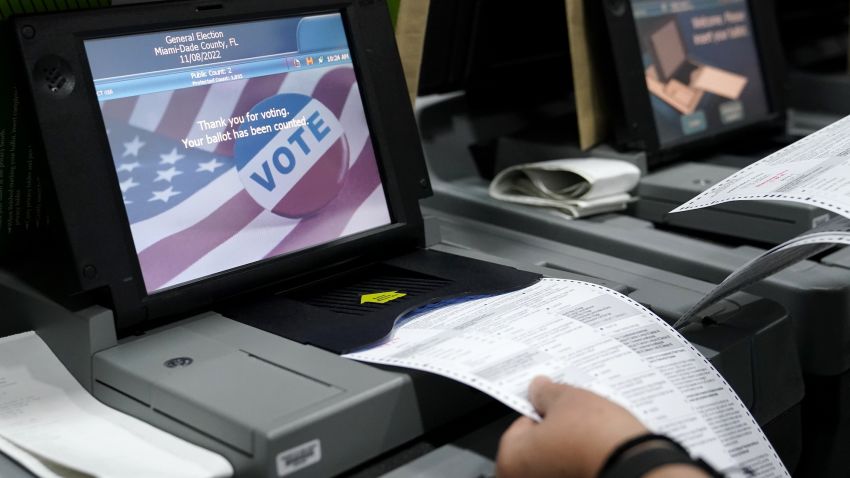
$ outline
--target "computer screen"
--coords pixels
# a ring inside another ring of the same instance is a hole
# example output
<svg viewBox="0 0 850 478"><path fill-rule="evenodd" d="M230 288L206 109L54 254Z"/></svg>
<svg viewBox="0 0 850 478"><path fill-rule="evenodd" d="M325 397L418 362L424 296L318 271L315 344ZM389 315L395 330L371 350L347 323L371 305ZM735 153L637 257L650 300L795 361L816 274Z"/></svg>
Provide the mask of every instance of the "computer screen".
<svg viewBox="0 0 850 478"><path fill-rule="evenodd" d="M117 176L116 193L120 190L147 293L157 292L238 267L316 246L391 223L391 214L384 191L341 14L326 14L226 24L86 40L84 44Z"/></svg>
<svg viewBox="0 0 850 478"><path fill-rule="evenodd" d="M633 16L638 34L644 67L644 76L649 94L659 142L662 146L684 142L700 137L729 130L764 119L770 111L748 0L631 0Z"/></svg>

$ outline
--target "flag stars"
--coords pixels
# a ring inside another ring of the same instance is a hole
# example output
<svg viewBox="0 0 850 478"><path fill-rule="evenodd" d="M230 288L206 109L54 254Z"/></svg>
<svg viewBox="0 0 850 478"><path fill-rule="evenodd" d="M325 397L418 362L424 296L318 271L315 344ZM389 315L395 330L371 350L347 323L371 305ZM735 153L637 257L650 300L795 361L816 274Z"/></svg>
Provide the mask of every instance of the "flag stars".
<svg viewBox="0 0 850 478"><path fill-rule="evenodd" d="M172 166L169 170L157 171L157 177L153 182L163 181L172 182L173 178L178 175L183 174L183 173Z"/></svg>
<svg viewBox="0 0 850 478"><path fill-rule="evenodd" d="M138 134L131 142L123 143L125 150L122 156L123 157L131 156L138 157L139 151L146 143L140 141Z"/></svg>
<svg viewBox="0 0 850 478"><path fill-rule="evenodd" d="M172 185L166 189L161 191L154 191L152 197L147 201L150 202L157 201L161 201L167 203L171 197L172 197L181 193L178 191L174 191Z"/></svg>
<svg viewBox="0 0 850 478"><path fill-rule="evenodd" d="M161 159L160 164L165 164L174 165L180 160L184 158L185 156L177 153L177 149L173 148L171 152L167 154L160 155Z"/></svg>
<svg viewBox="0 0 850 478"><path fill-rule="evenodd" d="M126 180L119 183L122 193L126 193L131 189L140 185L140 183L133 181L135 180L131 177Z"/></svg>
<svg viewBox="0 0 850 478"><path fill-rule="evenodd" d="M117 169L118 172L123 172L125 171L131 173L137 168L141 167L141 164L138 162L134 162L132 163L122 163Z"/></svg>
<svg viewBox="0 0 850 478"><path fill-rule="evenodd" d="M207 172L214 173L216 169L217 169L225 164L221 162L214 158L209 161L199 163L198 167L196 172L202 172L206 171Z"/></svg>

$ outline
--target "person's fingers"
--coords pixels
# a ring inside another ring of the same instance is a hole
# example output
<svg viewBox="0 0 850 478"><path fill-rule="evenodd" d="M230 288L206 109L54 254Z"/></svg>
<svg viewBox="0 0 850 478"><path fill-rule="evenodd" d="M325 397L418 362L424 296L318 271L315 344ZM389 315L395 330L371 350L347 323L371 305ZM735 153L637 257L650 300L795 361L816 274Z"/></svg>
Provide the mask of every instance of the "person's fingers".
<svg viewBox="0 0 850 478"><path fill-rule="evenodd" d="M503 440L509 440L518 439L522 435L526 433L537 424L530 418L526 416L520 416L510 425L503 435Z"/></svg>
<svg viewBox="0 0 850 478"><path fill-rule="evenodd" d="M525 416L519 416L503 434L500 440L496 463L496 475L500 478L506 478L521 477L526 475L526 468L533 451L528 449L531 445L529 435L537 424L531 419Z"/></svg>
<svg viewBox="0 0 850 478"><path fill-rule="evenodd" d="M538 376L533 379L529 387L529 399L532 404L539 413L544 416L558 397L564 392L565 387L554 382L546 376Z"/></svg>

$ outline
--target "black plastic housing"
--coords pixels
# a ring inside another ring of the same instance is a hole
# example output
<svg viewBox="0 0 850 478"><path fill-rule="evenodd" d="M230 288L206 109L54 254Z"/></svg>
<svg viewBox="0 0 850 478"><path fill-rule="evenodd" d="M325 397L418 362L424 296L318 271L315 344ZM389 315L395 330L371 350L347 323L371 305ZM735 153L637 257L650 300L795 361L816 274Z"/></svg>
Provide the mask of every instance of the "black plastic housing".
<svg viewBox="0 0 850 478"><path fill-rule="evenodd" d="M751 0L747 2L753 26L755 43L759 55L769 111L766 116L748 121L735 128L690 138L684 138L662 145L659 138L646 82L639 39L630 0L588 1L590 13L599 25L604 22L607 27L607 41L610 52L608 70L612 73L607 89L618 99L610 115L614 131L614 141L618 147L646 151L649 168L672 161L694 151L706 152L722 144L742 138L762 134L766 136L781 132L784 125L785 116L784 87L784 65L773 2Z"/></svg>
<svg viewBox="0 0 850 478"><path fill-rule="evenodd" d="M422 245L424 232L417 200L430 194L430 185L386 4L381 1L296 0L290 1L244 0L159 2L155 3L13 18L13 28L22 63L16 67L24 70L22 90L28 90L43 144L46 169L56 195L60 226L55 239L58 249L67 249L71 278L61 286L61 294L93 296L114 310L119 331L127 333L164 318L206 308L223 299L266 288L290 288L345 265L377 261ZM393 224L295 253L230 270L168 290L148 295L144 285L114 169L83 44L85 39L338 11L342 15ZM44 62L55 65L64 79L61 89L44 84ZM59 264L52 260L26 263L43 276L56 275Z"/></svg>

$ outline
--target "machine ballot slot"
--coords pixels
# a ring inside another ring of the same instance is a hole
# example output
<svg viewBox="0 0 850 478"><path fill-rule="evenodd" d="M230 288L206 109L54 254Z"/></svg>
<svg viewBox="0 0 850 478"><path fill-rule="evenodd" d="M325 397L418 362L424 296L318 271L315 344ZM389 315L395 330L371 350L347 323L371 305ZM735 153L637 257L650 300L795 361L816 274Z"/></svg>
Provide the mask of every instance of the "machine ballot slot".
<svg viewBox="0 0 850 478"><path fill-rule="evenodd" d="M336 353L346 353L379 342L390 334L396 322L409 312L426 305L445 299L463 296L487 295L519 289L532 284L539 279L540 275L493 264L429 250L420 250L408 254L341 274L334 278L284 293L255 297L248 301L235 301L215 308L224 316L268 332L283 336L296 341L317 346Z"/></svg>
<svg viewBox="0 0 850 478"><path fill-rule="evenodd" d="M689 211L672 215L668 212L689 200L707 188L733 174L738 168L708 163L697 163L687 162L667 167L643 178L637 190L641 199L632 207L636 216L657 223L665 223L691 229L707 229L718 234L734 230L737 237L761 243L771 243L782 238L790 238L819 224L830 217L830 213L814 206L782 201L758 201L723 204L699 211Z"/></svg>

